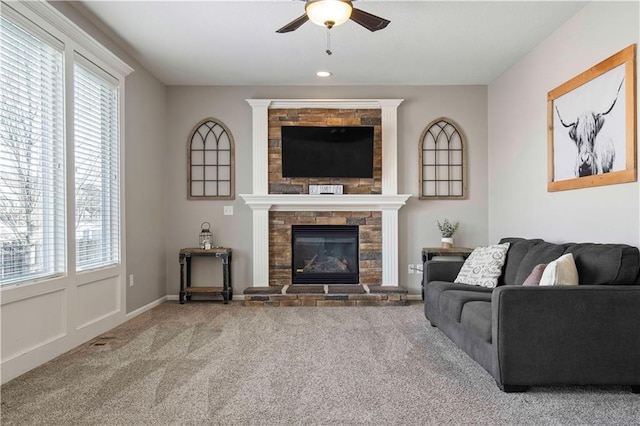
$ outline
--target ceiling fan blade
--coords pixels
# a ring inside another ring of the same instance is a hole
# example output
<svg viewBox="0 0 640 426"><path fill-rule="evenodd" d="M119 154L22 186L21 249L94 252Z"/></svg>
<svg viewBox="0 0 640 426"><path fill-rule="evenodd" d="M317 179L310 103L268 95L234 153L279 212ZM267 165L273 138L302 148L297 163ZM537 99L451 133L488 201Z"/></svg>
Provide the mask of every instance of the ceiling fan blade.
<svg viewBox="0 0 640 426"><path fill-rule="evenodd" d="M309 20L308 16L305 14L284 26L276 31L278 33L285 33L293 31L297 29Z"/></svg>
<svg viewBox="0 0 640 426"><path fill-rule="evenodd" d="M369 30L373 32L383 29L390 23L390 21L361 10L353 8L352 13L350 19Z"/></svg>

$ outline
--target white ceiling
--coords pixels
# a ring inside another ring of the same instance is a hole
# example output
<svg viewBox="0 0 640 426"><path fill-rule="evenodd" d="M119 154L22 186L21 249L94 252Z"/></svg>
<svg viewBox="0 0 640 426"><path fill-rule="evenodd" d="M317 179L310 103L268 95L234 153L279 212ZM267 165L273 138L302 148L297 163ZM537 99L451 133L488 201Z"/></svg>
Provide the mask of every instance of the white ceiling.
<svg viewBox="0 0 640 426"><path fill-rule="evenodd" d="M105 25L128 45L128 52L166 85L436 85L487 84L491 82L581 9L588 2L550 1L382 1L362 0L354 2L354 7L391 20L388 28L372 33L351 20L331 30L331 57L325 53L327 37L325 28L308 22L294 32L279 35L276 30L304 13L304 2L291 0L231 1L90 1L75 6L98 25ZM327 80L316 77L315 72L322 69L334 73Z"/></svg>

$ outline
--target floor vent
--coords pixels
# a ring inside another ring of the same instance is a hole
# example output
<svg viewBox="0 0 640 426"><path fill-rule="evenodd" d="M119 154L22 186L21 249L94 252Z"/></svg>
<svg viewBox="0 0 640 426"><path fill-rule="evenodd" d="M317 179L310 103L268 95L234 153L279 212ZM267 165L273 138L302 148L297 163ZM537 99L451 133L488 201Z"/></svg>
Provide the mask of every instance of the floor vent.
<svg viewBox="0 0 640 426"><path fill-rule="evenodd" d="M112 340L116 338L113 336L101 336L90 344L92 346L104 346L108 344Z"/></svg>

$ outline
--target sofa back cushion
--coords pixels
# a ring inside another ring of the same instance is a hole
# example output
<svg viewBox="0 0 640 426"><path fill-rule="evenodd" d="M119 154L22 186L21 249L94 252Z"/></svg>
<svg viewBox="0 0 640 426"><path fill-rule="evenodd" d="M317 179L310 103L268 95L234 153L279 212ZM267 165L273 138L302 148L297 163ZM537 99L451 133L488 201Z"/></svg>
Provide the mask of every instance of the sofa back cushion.
<svg viewBox="0 0 640 426"><path fill-rule="evenodd" d="M570 243L564 245L566 254L572 252L578 272L580 284L603 285L621 285L634 283L638 275L640 264L640 253L638 248L622 244Z"/></svg>
<svg viewBox="0 0 640 426"><path fill-rule="evenodd" d="M499 243L510 243L510 244L502 274L498 282L498 285L514 285L516 281L517 272L522 261L525 256L532 247L544 241L540 239L533 239L515 238L511 237L501 239ZM530 270L527 276L532 271Z"/></svg>
<svg viewBox="0 0 640 426"><path fill-rule="evenodd" d="M516 276L513 284L517 285L521 285L531 273L535 266L542 263L547 264L557 259L566 251L564 246L543 241L542 241L530 247L518 266Z"/></svg>
<svg viewBox="0 0 640 426"><path fill-rule="evenodd" d="M579 276L579 284L586 285L617 285L640 284L640 252L638 248L624 244L573 243L557 244L546 242L540 239L504 238L499 243L510 243L503 272L498 285L522 285L532 272L536 265L552 262L564 254L572 253Z"/></svg>

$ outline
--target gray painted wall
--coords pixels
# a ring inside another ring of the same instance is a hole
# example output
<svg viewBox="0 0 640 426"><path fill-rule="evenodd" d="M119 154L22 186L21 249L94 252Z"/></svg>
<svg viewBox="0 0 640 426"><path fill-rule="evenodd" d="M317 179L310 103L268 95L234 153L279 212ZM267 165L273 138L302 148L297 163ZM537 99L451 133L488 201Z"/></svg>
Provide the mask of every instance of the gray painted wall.
<svg viewBox="0 0 640 426"><path fill-rule="evenodd" d="M557 192L547 192L547 92L553 89L629 45L639 41L639 2L592 2L488 87L489 165L489 240L493 242L504 236L540 237L553 242L582 241L627 243L633 245L639 244L639 187L638 182Z"/></svg>
<svg viewBox="0 0 640 426"><path fill-rule="evenodd" d="M168 226L166 211L166 171L169 167L166 150L166 129L164 121L166 116L166 88L140 66L126 81L126 153L125 157L126 177L126 236L127 276L134 275L134 286L127 285L127 313L166 296L166 272L165 231Z"/></svg>
<svg viewBox="0 0 640 426"><path fill-rule="evenodd" d="M211 222L215 244L230 247L234 250L232 266L235 293L239 294L252 283L252 212L239 196L233 201L188 201L186 193L186 165L187 139L194 125L203 118L214 117L225 123L234 136L236 149L236 194L251 193L251 143L252 139L251 108L245 99L258 98L396 98L405 99L398 109L398 124L399 192L413 195L399 213L399 243L400 284L407 287L412 294L419 294L421 275L407 274L407 265L421 262L421 247L440 245L440 236L435 220L447 217L461 222L461 227L455 239L458 246L471 246L487 244L487 95L485 86L410 87L406 86L371 87L174 87L167 88L167 158L171 159L166 175L167 207L166 246L168 274L168 295L177 295L179 286L178 252L180 248L195 246L202 221ZM469 181L469 199L460 201L421 201L416 198L418 194L418 140L426 125L434 119L442 116L451 118L459 124L468 141ZM220 281L219 264L200 262L194 269L194 281L200 285ZM224 205L234 205L235 215L223 216Z"/></svg>

